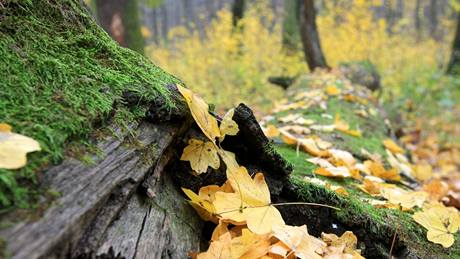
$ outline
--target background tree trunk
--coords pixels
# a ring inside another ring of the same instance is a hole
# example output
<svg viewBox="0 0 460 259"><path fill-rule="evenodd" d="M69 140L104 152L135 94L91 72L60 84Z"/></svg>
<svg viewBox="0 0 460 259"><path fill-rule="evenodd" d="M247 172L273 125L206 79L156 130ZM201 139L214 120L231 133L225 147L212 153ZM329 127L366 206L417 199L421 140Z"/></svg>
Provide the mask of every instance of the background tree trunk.
<svg viewBox="0 0 460 259"><path fill-rule="evenodd" d="M440 1L438 0L430 0L430 3L428 7L430 9L428 10L429 16L429 34L432 38L437 39L439 38L439 33L437 32L438 26L438 6L437 1Z"/></svg>
<svg viewBox="0 0 460 259"><path fill-rule="evenodd" d="M460 13L458 13L457 16L457 24L456 28L455 37L453 41L450 59L447 70L448 75L449 74L455 74L459 72L460 68Z"/></svg>
<svg viewBox="0 0 460 259"><path fill-rule="evenodd" d="M300 6L300 0L284 0L284 17L282 27L282 38L283 46L287 52L295 52L300 44L299 24Z"/></svg>
<svg viewBox="0 0 460 259"><path fill-rule="evenodd" d="M244 14L246 2L245 0L234 0L232 7L232 18L233 26L237 26L238 23L240 19L242 19Z"/></svg>
<svg viewBox="0 0 460 259"><path fill-rule="evenodd" d="M106 32L108 32L111 37L118 42L121 46L129 48L138 52L144 55L144 40L141 33L138 13L139 13L137 0L96 0L96 8L98 20Z"/></svg>
<svg viewBox="0 0 460 259"><path fill-rule="evenodd" d="M421 0L416 0L416 4L414 10L414 24L416 35L417 42L418 41L420 41L422 36L422 27L420 15L421 4Z"/></svg>
<svg viewBox="0 0 460 259"><path fill-rule="evenodd" d="M303 0L301 5L300 12L300 33L302 40L303 47L306 60L311 71L312 71L316 68L330 68L327 64L323 53L321 47L319 35L316 23L316 13L313 0Z"/></svg>

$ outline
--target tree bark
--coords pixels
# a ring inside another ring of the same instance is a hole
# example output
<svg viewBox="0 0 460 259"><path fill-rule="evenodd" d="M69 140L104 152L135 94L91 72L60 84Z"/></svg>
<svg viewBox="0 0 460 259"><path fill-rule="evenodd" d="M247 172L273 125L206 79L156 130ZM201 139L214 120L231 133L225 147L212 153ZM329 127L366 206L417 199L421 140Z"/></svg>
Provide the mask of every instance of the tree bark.
<svg viewBox="0 0 460 259"><path fill-rule="evenodd" d="M141 33L140 26L140 22L138 14L138 7L137 0L96 0L96 7L98 20L106 32L108 32L111 37L118 42L121 46L129 48L142 54L144 54L144 40Z"/></svg>
<svg viewBox="0 0 460 259"><path fill-rule="evenodd" d="M302 40L305 58L308 65L311 71L317 68L329 68L326 62L323 52L321 48L320 39L316 23L316 13L313 0L303 0L300 11L300 33Z"/></svg>
<svg viewBox="0 0 460 259"><path fill-rule="evenodd" d="M420 15L421 4L421 0L416 0L416 3L414 11L414 25L416 33L416 37L417 41L420 41L422 36L422 27Z"/></svg>
<svg viewBox="0 0 460 259"><path fill-rule="evenodd" d="M438 7L437 0L430 0L430 5L428 6L429 10L429 33L432 38L437 39L439 38L439 33L437 32L438 26Z"/></svg>
<svg viewBox="0 0 460 259"><path fill-rule="evenodd" d="M300 43L299 26L300 4L300 0L284 0L284 16L282 30L282 38L283 46L288 53L296 51Z"/></svg>
<svg viewBox="0 0 460 259"><path fill-rule="evenodd" d="M234 0L232 7L232 19L233 25L235 28L238 24L239 20L240 20L243 18L246 4L246 1L244 0Z"/></svg>
<svg viewBox="0 0 460 259"><path fill-rule="evenodd" d="M455 37L453 41L450 59L447 70L448 75L449 74L456 74L459 72L460 68L460 13L458 13L457 16L457 24L456 28Z"/></svg>

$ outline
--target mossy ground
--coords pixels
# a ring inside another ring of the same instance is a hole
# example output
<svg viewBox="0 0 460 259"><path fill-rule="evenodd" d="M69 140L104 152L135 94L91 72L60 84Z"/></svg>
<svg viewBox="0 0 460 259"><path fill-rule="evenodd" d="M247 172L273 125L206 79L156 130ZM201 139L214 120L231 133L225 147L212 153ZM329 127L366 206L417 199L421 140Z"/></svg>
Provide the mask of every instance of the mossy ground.
<svg viewBox="0 0 460 259"><path fill-rule="evenodd" d="M334 206L341 210L332 211L330 215L333 219L328 220L339 222L344 226L344 230L352 230L359 236L372 240L376 244L371 244L373 252L367 253L378 257L387 257L395 232L398 241L393 253L405 247L420 258L460 258L460 234L455 235L456 242L451 248L446 249L439 245L429 242L426 237L426 230L414 221L410 213L392 209L376 208L361 200L373 198L356 187L357 182L351 179L335 179L313 174L317 166L306 161L311 156L304 152L297 152L295 146L278 143L274 147L286 160L292 164L294 169L291 175L291 183L296 187L298 199L308 202L312 202ZM334 147L351 152L355 155L359 155L362 148L385 157L385 152L381 141L388 138L388 131L383 118L378 114L364 118L354 113L357 108L357 104L338 99L333 97L328 100L328 107L327 111L316 108L303 109L275 114L275 118L279 118L291 113L299 113L305 118L313 119L318 124L332 124L334 120L320 115L326 113L332 115L339 114L343 120L349 123L352 129L360 129L363 133L362 137L353 137L340 132L318 133L320 137L333 143ZM334 185L340 185L346 188L349 197L342 196L322 186L307 182L303 179L305 176L318 178ZM313 208L306 208L311 211L305 213L321 213L321 211ZM362 240L363 244L369 240ZM313 214L312 218L319 217Z"/></svg>
<svg viewBox="0 0 460 259"><path fill-rule="evenodd" d="M19 170L0 170L0 212L15 207L27 208L32 206L31 199L38 191L36 187L36 175L43 167L61 161L70 142L85 146L90 146L89 138L94 129L106 124L115 111L118 116L116 122L125 125L145 115L142 108L131 109L123 104L122 93L128 91L135 93L145 101L161 98L170 101L168 90L162 86L179 81L152 64L140 55L129 50L119 47L107 34L97 27L89 15L76 0L50 1L29 0L27 1L7 1L2 4L6 7L0 10L0 121L12 125L14 131L33 138L40 142L42 151L31 154L27 166ZM167 105L175 105L166 100Z"/></svg>

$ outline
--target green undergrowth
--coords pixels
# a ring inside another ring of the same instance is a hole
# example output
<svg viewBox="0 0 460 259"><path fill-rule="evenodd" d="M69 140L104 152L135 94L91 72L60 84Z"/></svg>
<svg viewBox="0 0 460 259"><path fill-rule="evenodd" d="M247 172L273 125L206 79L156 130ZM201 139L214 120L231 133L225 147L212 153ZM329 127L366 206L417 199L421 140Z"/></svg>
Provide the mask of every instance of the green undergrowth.
<svg viewBox="0 0 460 259"><path fill-rule="evenodd" d="M28 166L19 170L0 170L0 212L16 207L27 208L33 206L31 201L38 193L36 175L42 168L61 161L70 142L90 146L89 138L94 129L106 125L114 112L119 115L115 122L126 125L144 115L142 108L130 109L122 101L122 92L129 91L141 97L141 100L147 102L156 98L164 98L166 105L174 106L164 85L179 81L175 78L164 72L137 53L120 47L94 23L92 19L76 0L50 1L29 0L27 1L6 1L0 13L0 121L13 126L13 131L33 138L40 142L42 150L29 155Z"/></svg>

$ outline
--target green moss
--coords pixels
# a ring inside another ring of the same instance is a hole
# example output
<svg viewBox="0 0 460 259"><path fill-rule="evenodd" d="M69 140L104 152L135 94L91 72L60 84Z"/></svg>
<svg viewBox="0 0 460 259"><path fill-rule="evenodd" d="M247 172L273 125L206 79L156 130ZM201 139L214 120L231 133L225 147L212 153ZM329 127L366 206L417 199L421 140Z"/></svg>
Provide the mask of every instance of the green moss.
<svg viewBox="0 0 460 259"><path fill-rule="evenodd" d="M283 156L289 163L293 165L293 169L292 174L295 175L307 175L312 173L312 172L317 166L306 161L306 159L311 158L307 153L303 152L296 152L296 150L291 147L287 145L277 145L275 148L277 152Z"/></svg>
<svg viewBox="0 0 460 259"><path fill-rule="evenodd" d="M76 0L52 1L6 1L4 9L0 9L0 55L2 59L0 63L0 120L13 126L14 131L31 137L41 142L42 151L29 155L28 166L18 171L0 170L0 200L1 210L13 207L30 207L29 199L34 190L24 186L35 186L35 173L45 166L62 161L66 143L86 141L94 129L104 125L111 116L113 110L124 110L122 96L124 91L134 92L147 102L156 98L165 98L167 105L174 105L170 100L168 91L162 86L179 81L152 64L140 55L130 50L119 47L108 35L95 25L91 18ZM120 124L127 124L143 116L142 109L121 113L124 117L117 120Z"/></svg>

